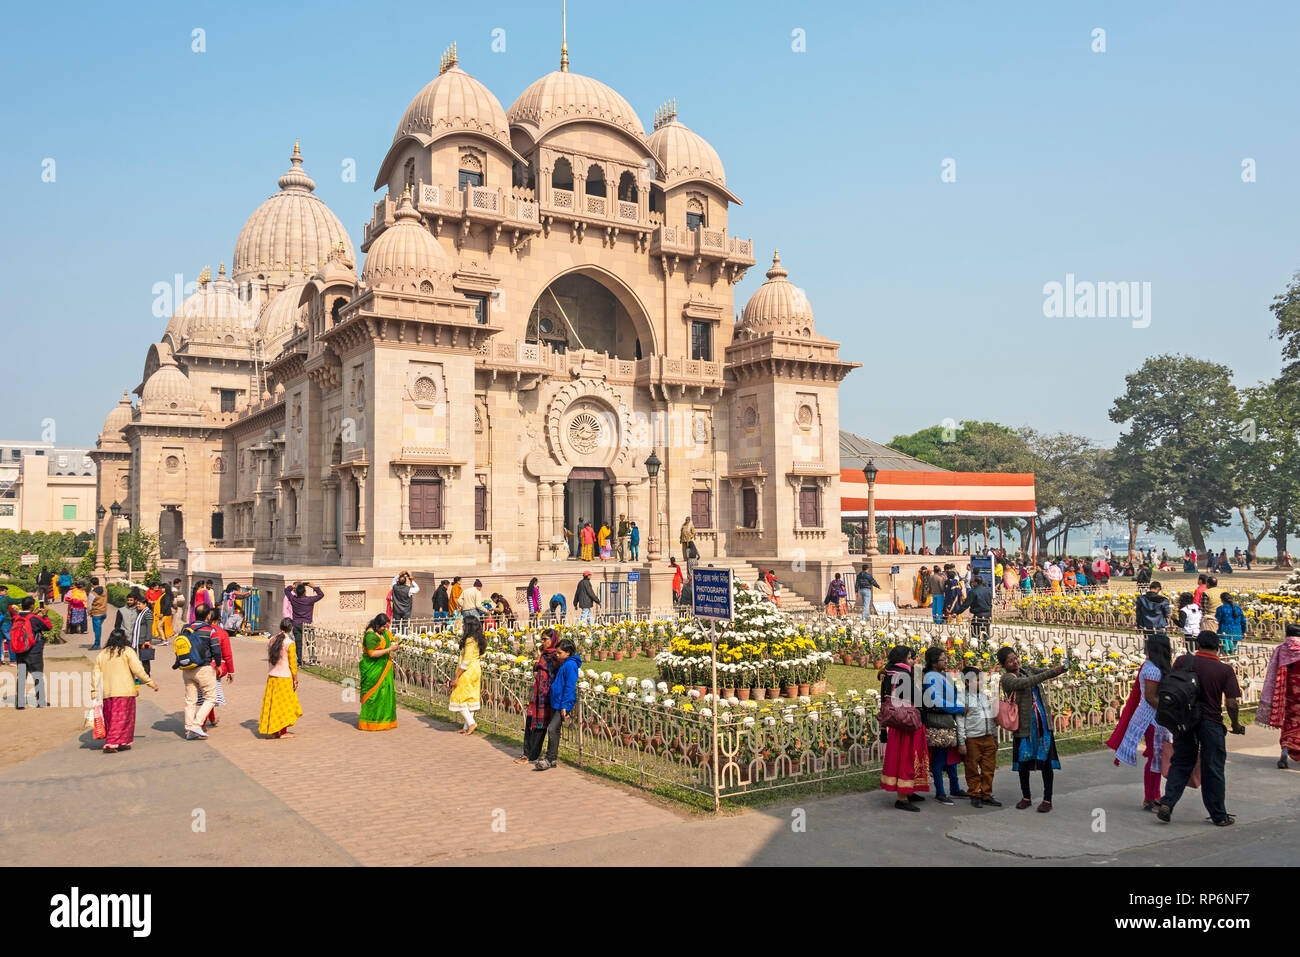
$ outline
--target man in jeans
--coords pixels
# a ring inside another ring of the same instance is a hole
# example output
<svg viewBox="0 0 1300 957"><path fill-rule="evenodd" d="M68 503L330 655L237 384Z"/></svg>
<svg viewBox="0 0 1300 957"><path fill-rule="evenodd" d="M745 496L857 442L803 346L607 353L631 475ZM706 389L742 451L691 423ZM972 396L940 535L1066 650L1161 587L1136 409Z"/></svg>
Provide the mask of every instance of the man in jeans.
<svg viewBox="0 0 1300 957"><path fill-rule="evenodd" d="M1226 730L1222 720L1222 708L1226 706L1234 734L1246 734L1238 713L1241 691L1233 668L1220 660L1217 653L1219 638L1214 631L1202 630L1197 639L1197 651L1190 662L1200 684L1200 722L1185 732L1175 732L1173 755L1163 797L1156 809L1158 821L1170 823L1173 809L1182 795L1199 754L1201 770L1201 792L1204 805L1216 827L1235 824L1235 818L1226 811L1225 794ZM1188 655L1183 655L1174 664L1175 672L1186 662Z"/></svg>
<svg viewBox="0 0 1300 957"><path fill-rule="evenodd" d="M627 561L629 556L628 547L628 543L631 532L631 527L625 514L620 514L617 526L617 560L621 562Z"/></svg>
<svg viewBox="0 0 1300 957"><path fill-rule="evenodd" d="M931 597L932 617L933 623L939 624L943 623L944 609L944 591L947 580L942 576L939 565L935 565L930 575L928 584Z"/></svg>
<svg viewBox="0 0 1300 957"><path fill-rule="evenodd" d="M217 702L217 671L223 660L220 640L211 624L196 620L188 637L195 650L207 645L206 662L198 667L182 668L176 663L172 668L181 670L185 688L185 728L187 740L209 737L202 729ZM204 704L197 704L201 694Z"/></svg>
<svg viewBox="0 0 1300 957"><path fill-rule="evenodd" d="M579 623L594 624L594 611L593 606L601 604L591 583L591 572L585 570L574 595L574 604L579 610Z"/></svg>
<svg viewBox="0 0 1300 957"><path fill-rule="evenodd" d="M868 565L864 564L856 576L855 583L862 609L861 618L865 620L870 616L873 597L873 590L881 587L871 574Z"/></svg>
<svg viewBox="0 0 1300 957"><path fill-rule="evenodd" d="M576 652L576 647L572 639L560 639L556 654L559 667L550 685L550 703L553 710L546 730L547 738L546 755L535 763L536 770L553 769L557 764L562 724L575 707L577 686L582 661Z"/></svg>
<svg viewBox="0 0 1300 957"><path fill-rule="evenodd" d="M295 645L299 658L299 663L302 663L302 630L305 625L313 623L314 612L313 605L324 597L323 591L320 587L309 582L298 582L291 586L286 586L284 593L290 604L292 610L293 630ZM305 593L310 586L314 591L314 595L309 596Z"/></svg>

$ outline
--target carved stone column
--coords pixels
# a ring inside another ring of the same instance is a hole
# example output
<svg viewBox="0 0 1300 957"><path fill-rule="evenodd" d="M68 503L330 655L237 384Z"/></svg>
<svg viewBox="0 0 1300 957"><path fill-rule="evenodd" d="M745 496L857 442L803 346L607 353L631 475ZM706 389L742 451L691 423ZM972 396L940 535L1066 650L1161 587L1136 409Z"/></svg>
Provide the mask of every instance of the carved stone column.
<svg viewBox="0 0 1300 957"><path fill-rule="evenodd" d="M409 505L410 487L413 469L410 465L398 467L397 472L400 483L400 530L404 533L410 531L410 510Z"/></svg>
<svg viewBox="0 0 1300 957"><path fill-rule="evenodd" d="M765 480L761 477L753 477L751 481L755 490L756 512L756 518L755 529L760 532L764 529L763 517L764 513L763 508L763 488Z"/></svg>
<svg viewBox="0 0 1300 957"><path fill-rule="evenodd" d="M552 533L554 537L563 538L564 526L564 494L565 486L563 482L549 482L552 502Z"/></svg>
<svg viewBox="0 0 1300 957"><path fill-rule="evenodd" d="M368 466L355 466L352 471L358 485L357 520L357 529L358 534L364 534L366 530L365 501Z"/></svg>
<svg viewBox="0 0 1300 957"><path fill-rule="evenodd" d="M553 525L552 499L550 483L539 480L537 484L537 510L538 516L537 535L538 555L540 561L545 559L550 543L550 530Z"/></svg>
<svg viewBox="0 0 1300 957"><path fill-rule="evenodd" d="M733 508L734 514L733 527L738 528L744 527L743 492L743 486L744 480L739 478L731 478L727 480L732 488Z"/></svg>
<svg viewBox="0 0 1300 957"><path fill-rule="evenodd" d="M323 480L321 484L324 510L322 542L323 548L332 548L337 552L340 532L336 522L337 506L337 497L339 493L339 485L337 477L332 476Z"/></svg>
<svg viewBox="0 0 1300 957"><path fill-rule="evenodd" d="M787 480L792 490L793 502L793 520L792 527L795 531L801 528L801 520L799 512L799 500L800 494L803 484L803 480L802 476L792 476L787 476Z"/></svg>

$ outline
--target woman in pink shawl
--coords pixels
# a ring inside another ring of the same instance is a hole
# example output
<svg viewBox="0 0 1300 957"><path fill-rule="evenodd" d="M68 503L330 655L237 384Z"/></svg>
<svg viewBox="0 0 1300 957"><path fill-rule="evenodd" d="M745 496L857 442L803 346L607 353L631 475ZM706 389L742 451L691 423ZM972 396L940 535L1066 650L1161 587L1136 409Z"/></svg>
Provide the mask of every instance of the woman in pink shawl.
<svg viewBox="0 0 1300 957"><path fill-rule="evenodd" d="M1300 625L1287 623L1284 641L1275 649L1270 661L1257 708L1255 723L1262 726L1281 729L1281 752L1276 766L1282 769L1288 768L1287 755L1300 762L1300 666L1295 667L1300 661Z"/></svg>
<svg viewBox="0 0 1300 957"><path fill-rule="evenodd" d="M1160 680L1172 669L1169 638L1163 634L1153 634L1147 637L1145 647L1147 658L1139 672L1115 730L1106 745L1116 751L1115 764L1137 765L1137 744L1145 739L1147 760L1144 772L1144 810L1153 811L1160 801L1162 790L1161 761L1165 740L1172 740L1171 732L1156 723L1157 690Z"/></svg>

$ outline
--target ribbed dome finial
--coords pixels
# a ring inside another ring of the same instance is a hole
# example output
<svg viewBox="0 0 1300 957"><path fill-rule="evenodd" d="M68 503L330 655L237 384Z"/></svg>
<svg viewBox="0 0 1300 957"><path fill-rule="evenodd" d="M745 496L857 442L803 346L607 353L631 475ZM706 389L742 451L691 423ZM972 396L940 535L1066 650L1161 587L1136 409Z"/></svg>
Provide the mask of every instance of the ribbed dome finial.
<svg viewBox="0 0 1300 957"><path fill-rule="evenodd" d="M277 184L281 190L296 188L304 189L309 192L314 191L315 183L303 170L303 161L298 140L296 140L291 158L291 168L277 180Z"/></svg>
<svg viewBox="0 0 1300 957"><path fill-rule="evenodd" d="M774 250L773 262L772 266L766 273L766 278L771 279L784 278L788 276L788 272L781 264L779 256L779 250Z"/></svg>

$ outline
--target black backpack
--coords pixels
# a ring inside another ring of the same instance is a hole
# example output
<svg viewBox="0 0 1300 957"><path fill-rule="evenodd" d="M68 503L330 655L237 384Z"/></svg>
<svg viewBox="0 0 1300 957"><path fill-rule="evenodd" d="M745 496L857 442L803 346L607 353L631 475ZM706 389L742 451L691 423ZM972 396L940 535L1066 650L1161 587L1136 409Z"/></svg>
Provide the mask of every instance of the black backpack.
<svg viewBox="0 0 1300 957"><path fill-rule="evenodd" d="M1180 668L1171 671L1159 682L1157 694L1158 700L1156 716L1157 723L1173 733L1185 732L1197 725L1200 720L1200 681L1192 666L1193 657L1188 654Z"/></svg>

